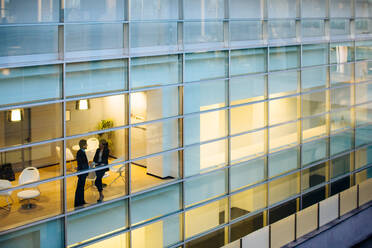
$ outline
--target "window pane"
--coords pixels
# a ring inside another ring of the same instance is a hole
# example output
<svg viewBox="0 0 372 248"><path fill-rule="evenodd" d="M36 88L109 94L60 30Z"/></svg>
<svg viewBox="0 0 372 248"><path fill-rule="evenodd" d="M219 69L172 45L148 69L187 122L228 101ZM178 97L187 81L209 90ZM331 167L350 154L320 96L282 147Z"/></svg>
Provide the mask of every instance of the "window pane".
<svg viewBox="0 0 372 248"><path fill-rule="evenodd" d="M259 186L252 188L231 196L231 219L235 219L239 217L266 207L267 205L267 183Z"/></svg>
<svg viewBox="0 0 372 248"><path fill-rule="evenodd" d="M231 45L233 46L237 46L252 43L252 41L255 42L262 39L262 22L260 21L230 21L230 37Z"/></svg>
<svg viewBox="0 0 372 248"><path fill-rule="evenodd" d="M299 47L295 46L289 46L287 47L274 47L270 48L270 52L269 67L270 71L277 70L283 70L287 69L296 68L299 66Z"/></svg>
<svg viewBox="0 0 372 248"><path fill-rule="evenodd" d="M202 111L225 107L227 103L227 81L223 80L216 80L212 81L207 81L200 83L185 84L184 89L183 96L184 100L184 113L189 113Z"/></svg>
<svg viewBox="0 0 372 248"><path fill-rule="evenodd" d="M295 39L296 37L296 24L294 20L278 20L276 21L269 21L268 24L269 34L269 39L291 39L289 38Z"/></svg>
<svg viewBox="0 0 372 248"><path fill-rule="evenodd" d="M139 88L171 84L179 83L181 74L180 67L180 61L178 55L170 55L166 56L147 57L133 58L131 61L131 88Z"/></svg>
<svg viewBox="0 0 372 248"><path fill-rule="evenodd" d="M40 26L22 26L0 27L0 48L0 63L10 63L46 60L55 60L58 56L58 26L42 25ZM14 57L16 56L23 56L21 57Z"/></svg>
<svg viewBox="0 0 372 248"><path fill-rule="evenodd" d="M328 168L325 163L322 163L317 165L310 168L306 169L301 172L301 190L303 191L305 190L316 186L327 181Z"/></svg>
<svg viewBox="0 0 372 248"><path fill-rule="evenodd" d="M178 1L170 0L164 0L156 1L150 0L140 1L130 0L131 14L131 20L143 20L172 19L178 19Z"/></svg>
<svg viewBox="0 0 372 248"><path fill-rule="evenodd" d="M222 0L189 0L184 3L184 18L187 19L211 19L224 18L224 1Z"/></svg>
<svg viewBox="0 0 372 248"><path fill-rule="evenodd" d="M71 245L88 241L113 232L124 229L127 225L126 213L127 211L127 200L122 200L124 201L119 201L99 207L100 208L95 208L72 215L68 216L67 221L67 245ZM97 223L101 223L98 226Z"/></svg>
<svg viewBox="0 0 372 248"><path fill-rule="evenodd" d="M348 87L338 88L332 89L330 93L331 97L331 110L335 110L348 107L349 106L350 106L351 101L350 96L351 98L351 90L350 86L346 86Z"/></svg>
<svg viewBox="0 0 372 248"><path fill-rule="evenodd" d="M55 142L39 145L18 149L2 152L0 154L1 161L3 170L2 175L5 179L11 181L11 186L15 187L21 184L20 180L20 176L23 170L29 167L33 167L38 169L39 174L39 179L36 179L36 181L43 180L63 175L63 162L62 160L63 150L61 150L62 142ZM8 169L7 168L12 170L14 174L8 174L4 172Z"/></svg>
<svg viewBox="0 0 372 248"><path fill-rule="evenodd" d="M82 0L78 1L70 0L66 0L65 3L64 13L64 17L66 22L89 21L107 21L124 20L124 7L125 3L124 0L91 0Z"/></svg>
<svg viewBox="0 0 372 248"><path fill-rule="evenodd" d="M264 99L265 91L265 76L250 76L246 77L239 77L230 79L230 104L232 105L245 103L262 100Z"/></svg>
<svg viewBox="0 0 372 248"><path fill-rule="evenodd" d="M361 62L355 63L355 81L358 82L370 80L372 79L372 62L368 61L364 62Z"/></svg>
<svg viewBox="0 0 372 248"><path fill-rule="evenodd" d="M355 109L355 121L357 126L370 123L372 119L372 104L362 104L364 105L357 106Z"/></svg>
<svg viewBox="0 0 372 248"><path fill-rule="evenodd" d="M21 108L4 111L0 111L0 122L4 124L0 130L0 147L6 147L24 144L58 138L62 136L62 108L61 104L51 104L28 108Z"/></svg>
<svg viewBox="0 0 372 248"><path fill-rule="evenodd" d="M199 176L185 181L184 184L185 189L184 196L185 203L186 207L220 196L227 193L227 170L220 170L204 175Z"/></svg>
<svg viewBox="0 0 372 248"><path fill-rule="evenodd" d="M349 62L353 62L354 58L354 47L352 43L350 42L345 42L341 43L331 43L330 46L330 63L335 63L339 64Z"/></svg>
<svg viewBox="0 0 372 248"><path fill-rule="evenodd" d="M356 151L355 156L355 169L357 169L363 167L372 163L372 146L367 146L369 147L362 148Z"/></svg>
<svg viewBox="0 0 372 248"><path fill-rule="evenodd" d="M235 163L241 162L263 154L264 152L265 138L264 131L257 131L259 132L255 132L237 136L231 138L231 161Z"/></svg>
<svg viewBox="0 0 372 248"><path fill-rule="evenodd" d="M350 17L351 15L351 2L347 0L334 0L330 1L330 16L333 17Z"/></svg>
<svg viewBox="0 0 372 248"><path fill-rule="evenodd" d="M230 109L231 129L231 133L234 134L243 132L263 127L265 124L264 120L265 116L264 103L259 103L255 104L247 105Z"/></svg>
<svg viewBox="0 0 372 248"><path fill-rule="evenodd" d="M297 97L290 97L288 98L283 98L269 101L269 125L272 125L297 119Z"/></svg>
<svg viewBox="0 0 372 248"><path fill-rule="evenodd" d="M238 164L230 168L230 173L231 178L230 180L231 186L231 190L235 190L264 180L265 178L265 166L264 159L256 159L258 160L249 161Z"/></svg>
<svg viewBox="0 0 372 248"><path fill-rule="evenodd" d="M303 167L314 162L321 160L325 158L327 154L327 139L321 139L312 142L306 143L305 142L302 146L301 153L302 165Z"/></svg>
<svg viewBox="0 0 372 248"><path fill-rule="evenodd" d="M327 13L326 12L326 3L322 0L302 0L301 11L301 17L305 18L326 17Z"/></svg>
<svg viewBox="0 0 372 248"><path fill-rule="evenodd" d="M9 234L5 234L0 237L0 247L20 247L37 248L42 247L57 248L62 247L64 242L63 240L64 234L62 220L58 219L37 225L18 231L13 232ZM49 237L53 237L52 239Z"/></svg>
<svg viewBox="0 0 372 248"><path fill-rule="evenodd" d="M277 202L281 201L298 193L299 193L299 173L295 173L293 174L279 178L273 181L269 182L269 205L271 205Z"/></svg>
<svg viewBox="0 0 372 248"><path fill-rule="evenodd" d="M127 89L127 60L106 60L104 61L95 61L67 64L66 65L65 92L66 96L86 95L106 92L123 90Z"/></svg>
<svg viewBox="0 0 372 248"><path fill-rule="evenodd" d="M227 110L222 110L220 111L209 112L202 114L184 118L184 141L185 145L202 142L227 136Z"/></svg>
<svg viewBox="0 0 372 248"><path fill-rule="evenodd" d="M297 201L300 199L294 199L281 204L270 209L269 210L269 223L270 225L278 221L296 213L298 210L297 205Z"/></svg>
<svg viewBox="0 0 372 248"><path fill-rule="evenodd" d="M326 135L327 131L326 121L327 117L326 115L321 115L323 116L318 116L310 118L303 119L302 122L302 141L307 140L315 138L318 138Z"/></svg>
<svg viewBox="0 0 372 248"><path fill-rule="evenodd" d="M353 69L354 65L352 64L340 64L338 65L334 65L330 66L330 79L331 85L340 85L344 84L353 83L354 82L353 75Z"/></svg>
<svg viewBox="0 0 372 248"><path fill-rule="evenodd" d="M163 219L159 221L150 224L134 230L131 233L131 239L132 247L153 248L161 248L170 246L180 241L182 236L180 228L182 221L182 215L175 215Z"/></svg>
<svg viewBox="0 0 372 248"><path fill-rule="evenodd" d="M39 66L18 68L0 69L0 105L7 105L19 103L39 101L42 100L49 100L61 98L61 67L58 65L48 65L46 66Z"/></svg>
<svg viewBox="0 0 372 248"><path fill-rule="evenodd" d="M353 131L348 131L346 132L341 133L331 136L330 139L330 154L331 156L348 150L352 148Z"/></svg>
<svg viewBox="0 0 372 248"><path fill-rule="evenodd" d="M356 12L356 16L361 17L372 17L371 13L372 3L368 0L356 0L355 5Z"/></svg>
<svg viewBox="0 0 372 248"><path fill-rule="evenodd" d="M153 51L172 51L177 50L177 23L175 22L168 23L150 22L144 23L131 23L131 48L134 54L135 52L142 53Z"/></svg>
<svg viewBox="0 0 372 248"><path fill-rule="evenodd" d="M348 36L350 33L350 24L349 19L331 19L330 22L330 32L331 36Z"/></svg>
<svg viewBox="0 0 372 248"><path fill-rule="evenodd" d="M325 34L325 24L324 20L303 20L301 21L301 25L302 31L301 29L302 35L302 37L307 38L313 38L311 39L318 38L324 38Z"/></svg>
<svg viewBox="0 0 372 248"><path fill-rule="evenodd" d="M185 212L185 237L188 238L211 229L227 222L228 220L227 215L228 217L228 202L226 197L224 199L210 203L206 205ZM216 222L217 219L220 222Z"/></svg>
<svg viewBox="0 0 372 248"><path fill-rule="evenodd" d="M184 162L185 176L190 176L195 174L199 174L201 172L211 170L223 166L227 164L227 139L219 141L205 144L198 146L194 146L187 148L185 148L184 153Z"/></svg>
<svg viewBox="0 0 372 248"><path fill-rule="evenodd" d="M371 125L367 125L369 126L360 127L356 129L355 134L355 146L359 146L361 145L368 144L371 142L372 136L372 127Z"/></svg>
<svg viewBox="0 0 372 248"><path fill-rule="evenodd" d="M203 47L218 46L222 46L224 38L223 27L223 22L219 22L184 22L184 44L186 48L199 47L201 43ZM202 43L209 43L205 44Z"/></svg>
<svg viewBox="0 0 372 248"><path fill-rule="evenodd" d="M268 77L268 89L269 97L274 98L272 97L277 97L284 96L284 95L296 93L298 84L298 72L296 71L283 71L285 72L281 72L270 74Z"/></svg>
<svg viewBox="0 0 372 248"><path fill-rule="evenodd" d="M303 116L309 116L318 114L322 113L326 111L326 91L322 91L320 92L316 92L308 94L303 94L302 97L302 106Z"/></svg>
<svg viewBox="0 0 372 248"><path fill-rule="evenodd" d="M372 32L372 24L371 19L356 19L355 22L355 33L359 35L370 35Z"/></svg>
<svg viewBox="0 0 372 248"><path fill-rule="evenodd" d="M313 44L311 45L303 45L302 56L303 56L302 61L302 65L304 66L308 66L321 65L328 64L328 44Z"/></svg>
<svg viewBox="0 0 372 248"><path fill-rule="evenodd" d="M206 79L223 78L227 76L227 52L219 52L215 52L199 53L195 53L185 54L185 82L196 81Z"/></svg>
<svg viewBox="0 0 372 248"><path fill-rule="evenodd" d="M96 248L107 247L126 248L128 247L127 240L129 239L128 235L128 231L127 233L123 233L109 238L103 240L92 244L87 246L84 247L86 248Z"/></svg>
<svg viewBox="0 0 372 248"><path fill-rule="evenodd" d="M351 114L350 110L345 110L347 111L332 112L331 115L331 132L339 131L343 129L346 129L351 128L352 123L351 118L352 117Z"/></svg>
<svg viewBox="0 0 372 248"><path fill-rule="evenodd" d="M62 180L51 181L51 182L34 185L11 191L10 191L10 198L13 199L10 211L3 213L7 210L7 206L2 201L2 206L5 205L5 209L2 209L2 215L0 225L0 231L6 231L6 230L48 218L62 214L63 204L62 200L63 194L63 187ZM3 245L2 238L0 238L0 245ZM30 247L29 245L19 247ZM10 246L14 248L18 246Z"/></svg>
<svg viewBox="0 0 372 248"><path fill-rule="evenodd" d="M298 166L297 159L298 161L297 152L297 148L298 147L287 150L281 151L277 153L269 155L268 162L269 166L268 167L268 175L269 177L273 177L290 171L296 169Z"/></svg>
<svg viewBox="0 0 372 248"><path fill-rule="evenodd" d="M132 193L136 192L167 183L179 178L179 170L180 154L177 150L176 152L168 152L157 156L153 156L142 160L138 160L131 164L131 189Z"/></svg>
<svg viewBox="0 0 372 248"><path fill-rule="evenodd" d="M132 224L140 223L175 211L179 210L180 194L180 189L179 184L175 185L156 190L143 194L133 197L131 203L131 220Z"/></svg>
<svg viewBox="0 0 372 248"><path fill-rule="evenodd" d="M66 57L72 57L108 55L117 55L123 53L124 43L123 32L123 28L122 24L115 24L107 23L105 24L75 24L65 25Z"/></svg>
<svg viewBox="0 0 372 248"><path fill-rule="evenodd" d="M225 238L227 234L227 229L225 228L220 228L219 230L215 231L212 232L190 241L185 244L185 248L190 248L207 247L211 244L215 245L217 247L221 247L225 245L226 244L225 239Z"/></svg>
<svg viewBox="0 0 372 248"><path fill-rule="evenodd" d="M260 0L253 0L249 1L243 0L229 0L229 9L230 13L229 14L230 18L261 18L262 16L262 4Z"/></svg>
<svg viewBox="0 0 372 248"><path fill-rule="evenodd" d="M326 86L327 78L327 67L317 67L319 68L315 68L303 69L301 72L301 85L303 90L310 90L318 88L323 88Z"/></svg>
<svg viewBox="0 0 372 248"><path fill-rule="evenodd" d="M269 18L296 18L296 0L269 0L268 3L268 14Z"/></svg>
<svg viewBox="0 0 372 248"><path fill-rule="evenodd" d="M0 24L15 23L27 23L50 22L59 22L59 0L54 0L38 1L34 0L25 2L21 1L3 1L1 6L2 10L2 17L0 20Z"/></svg>
<svg viewBox="0 0 372 248"><path fill-rule="evenodd" d="M371 50L372 45L372 41L357 41L355 42L356 50L356 60L359 60L372 59L372 48Z"/></svg>
<svg viewBox="0 0 372 248"><path fill-rule="evenodd" d="M135 158L176 148L179 146L179 138L178 119L172 119L143 125L131 127L131 158Z"/></svg>
<svg viewBox="0 0 372 248"><path fill-rule="evenodd" d="M95 98L66 102L66 112L68 111L70 119L66 121L66 135L70 136L71 135L80 134L93 131L106 129L121 126L127 124L126 115L126 110L125 106L127 101L127 95L114 95L116 96L111 96L99 98Z"/></svg>
<svg viewBox="0 0 372 248"><path fill-rule="evenodd" d="M296 122L279 126L272 128L269 129L269 145L270 151L274 151L275 150L284 148L298 143L297 138L298 136L297 131L297 127L298 123Z"/></svg>
<svg viewBox="0 0 372 248"><path fill-rule="evenodd" d="M355 103L358 104L366 102L372 99L372 83L368 83L364 84L359 84L355 85L355 93L356 91Z"/></svg>
<svg viewBox="0 0 372 248"><path fill-rule="evenodd" d="M233 243L231 243L231 247L227 247L230 248L236 248L240 247L240 243L241 241L239 239L244 237L253 232L260 229L265 225L266 225L266 221L265 217L266 213L265 211L256 215L243 219L243 220L236 223L232 224L230 228L231 232L231 240L229 241L236 241ZM237 246L233 246L234 243ZM268 240L265 241L268 242Z"/></svg>
<svg viewBox="0 0 372 248"><path fill-rule="evenodd" d="M179 101L178 96L179 91L178 87L168 87L164 88L159 88L140 92L130 93L131 107L131 123L137 123L154 120L162 118L174 116L178 115L179 105Z"/></svg>
<svg viewBox="0 0 372 248"><path fill-rule="evenodd" d="M231 51L231 75L242 75L252 73L267 72L267 52L266 48L254 48L256 49L235 50Z"/></svg>
<svg viewBox="0 0 372 248"><path fill-rule="evenodd" d="M331 171L331 177L332 179L343 175L349 172L351 167L351 160L350 155L346 155L332 160L331 163L332 164Z"/></svg>

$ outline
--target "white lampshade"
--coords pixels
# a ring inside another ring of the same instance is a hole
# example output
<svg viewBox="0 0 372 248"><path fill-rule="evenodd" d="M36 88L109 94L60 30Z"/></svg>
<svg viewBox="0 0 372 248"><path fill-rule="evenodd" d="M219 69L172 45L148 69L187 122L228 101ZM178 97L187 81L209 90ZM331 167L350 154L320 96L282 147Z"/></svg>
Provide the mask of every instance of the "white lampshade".
<svg viewBox="0 0 372 248"><path fill-rule="evenodd" d="M22 118L21 109L13 109L12 111L11 109L10 117L10 121L13 122L18 122L22 120Z"/></svg>
<svg viewBox="0 0 372 248"><path fill-rule="evenodd" d="M80 110L88 110L89 108L89 104L88 99L81 99L83 100L79 100L77 103L77 109Z"/></svg>

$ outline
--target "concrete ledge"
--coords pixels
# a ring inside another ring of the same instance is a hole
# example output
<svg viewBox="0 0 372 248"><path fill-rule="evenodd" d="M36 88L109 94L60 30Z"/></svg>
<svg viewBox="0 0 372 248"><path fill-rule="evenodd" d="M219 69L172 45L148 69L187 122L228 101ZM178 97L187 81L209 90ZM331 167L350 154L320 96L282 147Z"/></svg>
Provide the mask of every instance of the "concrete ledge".
<svg viewBox="0 0 372 248"><path fill-rule="evenodd" d="M372 220L372 202L370 202L354 210L349 213L344 215L340 218L333 221L321 227L317 230L306 235L295 241L283 246L288 248L292 247L305 248L312 247L323 248L336 247L340 248L345 247L350 247L363 241L372 235L372 230L371 226Z"/></svg>

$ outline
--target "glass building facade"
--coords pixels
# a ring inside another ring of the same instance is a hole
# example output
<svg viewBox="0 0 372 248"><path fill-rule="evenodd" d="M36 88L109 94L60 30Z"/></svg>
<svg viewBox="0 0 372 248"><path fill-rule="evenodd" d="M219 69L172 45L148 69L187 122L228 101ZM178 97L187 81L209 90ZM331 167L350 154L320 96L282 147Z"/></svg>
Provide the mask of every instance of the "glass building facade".
<svg viewBox="0 0 372 248"><path fill-rule="evenodd" d="M220 247L348 188L372 176L372 2L367 0L75 0L0 0L0 164L2 176L11 183L0 187L0 228L0 247ZM104 202L97 203L98 194L94 184L96 167L90 169L85 190L86 206L74 209L74 197L78 175L88 173L76 170L76 156L79 140L88 139L87 158L92 161L98 140L103 138L108 141L110 152L108 171L104 177ZM35 180L23 182L21 174L28 167L35 167L39 175ZM40 192L38 196L26 198L21 196L32 191Z"/></svg>

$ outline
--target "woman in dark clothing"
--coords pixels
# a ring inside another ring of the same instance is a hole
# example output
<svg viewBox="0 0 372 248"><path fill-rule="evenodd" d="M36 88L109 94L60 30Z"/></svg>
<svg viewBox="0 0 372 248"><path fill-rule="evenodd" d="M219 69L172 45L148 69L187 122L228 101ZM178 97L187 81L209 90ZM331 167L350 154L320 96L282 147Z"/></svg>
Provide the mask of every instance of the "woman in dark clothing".
<svg viewBox="0 0 372 248"><path fill-rule="evenodd" d="M76 157L78 168L77 166L77 171L80 171L89 169L89 165L87 157L85 151L87 148L87 140L83 139L79 141L79 145L80 149L77 153ZM78 179L77 186L75 194L75 199L74 206L77 207L84 205L86 203L84 199L84 191L86 178L88 174L80 174L79 176L78 174Z"/></svg>
<svg viewBox="0 0 372 248"><path fill-rule="evenodd" d="M102 138L99 143L99 147L96 151L93 161L94 161L96 167L103 166L108 164L109 151L108 147L108 143L104 140ZM103 200L104 196L102 192L103 188L102 183L102 178L104 175L107 170L108 172L108 168L104 168L106 169L98 170L96 172L96 176L95 185L97 188L100 196L97 202L101 202Z"/></svg>

